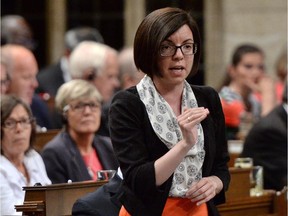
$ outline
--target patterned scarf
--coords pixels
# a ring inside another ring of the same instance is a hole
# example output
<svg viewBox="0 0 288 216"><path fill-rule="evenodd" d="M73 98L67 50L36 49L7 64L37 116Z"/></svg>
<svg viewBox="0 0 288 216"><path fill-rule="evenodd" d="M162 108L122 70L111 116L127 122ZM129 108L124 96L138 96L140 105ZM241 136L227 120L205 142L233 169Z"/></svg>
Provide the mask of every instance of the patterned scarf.
<svg viewBox="0 0 288 216"><path fill-rule="evenodd" d="M163 143L170 149L174 147L177 143L183 139L181 130L178 124L177 119L171 107L157 91L152 80L149 76L145 75L145 77L140 81L136 87L141 100L145 104L149 119L154 131ZM202 167L205 155L203 130L201 124L197 124L198 138L196 144L191 148L178 166L174 173L172 185L169 196L174 197L184 197L188 189L189 189L193 182L198 181L202 178ZM183 112L185 107L189 108L198 107L196 99L191 87L187 81L185 81L183 95L182 94L181 112Z"/></svg>

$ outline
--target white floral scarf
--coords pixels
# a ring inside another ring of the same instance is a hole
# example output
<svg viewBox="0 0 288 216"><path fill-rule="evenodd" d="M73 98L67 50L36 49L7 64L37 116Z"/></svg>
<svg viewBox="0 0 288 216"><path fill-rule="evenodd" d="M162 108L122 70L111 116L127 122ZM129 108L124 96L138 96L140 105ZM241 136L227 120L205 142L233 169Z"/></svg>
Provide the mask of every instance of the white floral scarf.
<svg viewBox="0 0 288 216"><path fill-rule="evenodd" d="M177 119L171 107L157 91L152 80L149 76L145 75L145 77L138 83L137 88L141 101L145 104L149 119L154 131L161 140L169 149L173 148L182 138L182 133L177 121ZM170 190L169 196L174 197L184 197L187 191L194 181L199 181L202 177L202 167L205 155L203 130L201 124L197 125L198 136L197 143L192 147L174 172L172 186ZM184 89L182 97L181 112L186 107L190 108L198 106L196 99L191 87L186 80L184 84Z"/></svg>

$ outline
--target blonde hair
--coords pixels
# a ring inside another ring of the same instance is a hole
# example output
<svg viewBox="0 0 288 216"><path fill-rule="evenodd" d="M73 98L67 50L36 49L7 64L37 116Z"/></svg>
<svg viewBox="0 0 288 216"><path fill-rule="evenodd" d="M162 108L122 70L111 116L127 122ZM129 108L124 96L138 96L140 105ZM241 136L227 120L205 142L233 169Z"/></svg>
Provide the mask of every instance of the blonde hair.
<svg viewBox="0 0 288 216"><path fill-rule="evenodd" d="M84 80L79 79L75 79L61 85L57 92L55 99L55 104L56 108L60 111L63 111L63 108L71 102L71 101L84 98L89 98L96 99L100 104L102 101L102 97L101 95L94 85Z"/></svg>

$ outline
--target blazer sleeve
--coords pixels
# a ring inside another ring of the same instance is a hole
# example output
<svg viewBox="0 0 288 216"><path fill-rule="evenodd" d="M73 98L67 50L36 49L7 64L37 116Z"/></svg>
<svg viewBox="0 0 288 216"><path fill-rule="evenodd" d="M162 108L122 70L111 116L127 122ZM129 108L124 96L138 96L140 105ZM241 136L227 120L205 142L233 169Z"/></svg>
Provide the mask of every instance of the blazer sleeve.
<svg viewBox="0 0 288 216"><path fill-rule="evenodd" d="M212 93L208 95L214 98L208 101L214 101L214 103L211 103L211 114L213 119L215 131L216 151L216 157L214 171L215 169L215 174L222 180L223 184L223 188L225 191L229 189L228 188L230 181L230 175L228 165L230 158L228 150L228 148L226 130L224 113L223 112L222 107L218 93L213 89L211 88Z"/></svg>
<svg viewBox="0 0 288 216"><path fill-rule="evenodd" d="M53 184L58 183L64 183L68 181L67 178L67 168L64 167L63 164L61 156L65 155L65 153L61 150L59 150L59 148L52 146L48 146L49 143L48 143L43 150L41 154L45 165L48 176L52 182ZM60 155L59 153L60 151Z"/></svg>
<svg viewBox="0 0 288 216"><path fill-rule="evenodd" d="M229 155L228 150L225 126L225 121L223 112L219 96L217 92L213 88L209 87L204 87L194 87L193 90L197 99L199 106L203 106L208 108L210 113L207 118L203 122L202 127L204 124L204 135L206 154L204 163L203 168L203 176L209 176L213 175L217 176L221 180L223 184L223 188L221 192L215 196L214 201L215 204L220 204L225 202L225 190L227 192L230 181L230 175L228 165L230 159Z"/></svg>
<svg viewBox="0 0 288 216"><path fill-rule="evenodd" d="M148 199L148 194L150 196L156 193L158 189L156 185L154 165L155 158L159 158L163 153L163 151L151 151L146 142L155 142L150 140L151 134L151 127L148 122L149 120L147 116L145 116L146 112L146 108L139 98L133 93L126 91L122 91L114 96L110 109L109 119L110 131L113 147L120 165L125 180L125 184L129 185L137 195L143 199ZM155 144L153 148L162 148ZM156 152L160 155L150 156ZM165 149L167 152L167 148L165 145Z"/></svg>
<svg viewBox="0 0 288 216"><path fill-rule="evenodd" d="M91 205L90 205L86 202L80 198L74 204L72 210L72 215L75 216L102 216L102 215L98 213L98 212L95 208L91 208Z"/></svg>

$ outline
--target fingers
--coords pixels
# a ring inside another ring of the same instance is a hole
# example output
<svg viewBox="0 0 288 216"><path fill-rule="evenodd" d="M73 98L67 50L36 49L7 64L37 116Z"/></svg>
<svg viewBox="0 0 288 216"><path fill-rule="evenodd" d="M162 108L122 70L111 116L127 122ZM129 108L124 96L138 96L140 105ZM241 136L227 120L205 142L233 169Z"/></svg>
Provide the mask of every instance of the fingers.
<svg viewBox="0 0 288 216"><path fill-rule="evenodd" d="M260 77L259 77L257 81L253 80L248 80L246 83L246 84L252 91L262 93L263 91L272 90L274 89L274 83L275 85L273 78L265 74L264 74Z"/></svg>
<svg viewBox="0 0 288 216"><path fill-rule="evenodd" d="M187 109L180 115L179 115L177 119L179 124L182 125L189 124L194 126L195 125L199 123L204 119L206 118L209 113L208 109L207 109L203 107L198 107L200 108L193 108Z"/></svg>
<svg viewBox="0 0 288 216"><path fill-rule="evenodd" d="M183 113L177 117L177 120L179 125L182 132L183 138L186 144L190 145L191 147L197 142L198 134L197 130L197 126L202 120L206 118L209 113L208 109L206 109L203 107L196 107L198 108L193 108L185 109Z"/></svg>
<svg viewBox="0 0 288 216"><path fill-rule="evenodd" d="M201 205L201 204L206 202L212 199L216 194L217 183L213 182L212 179L209 177L201 179L199 182L198 182L192 185L190 189L187 191L186 196L187 198L191 199L192 202L196 202L197 205Z"/></svg>

